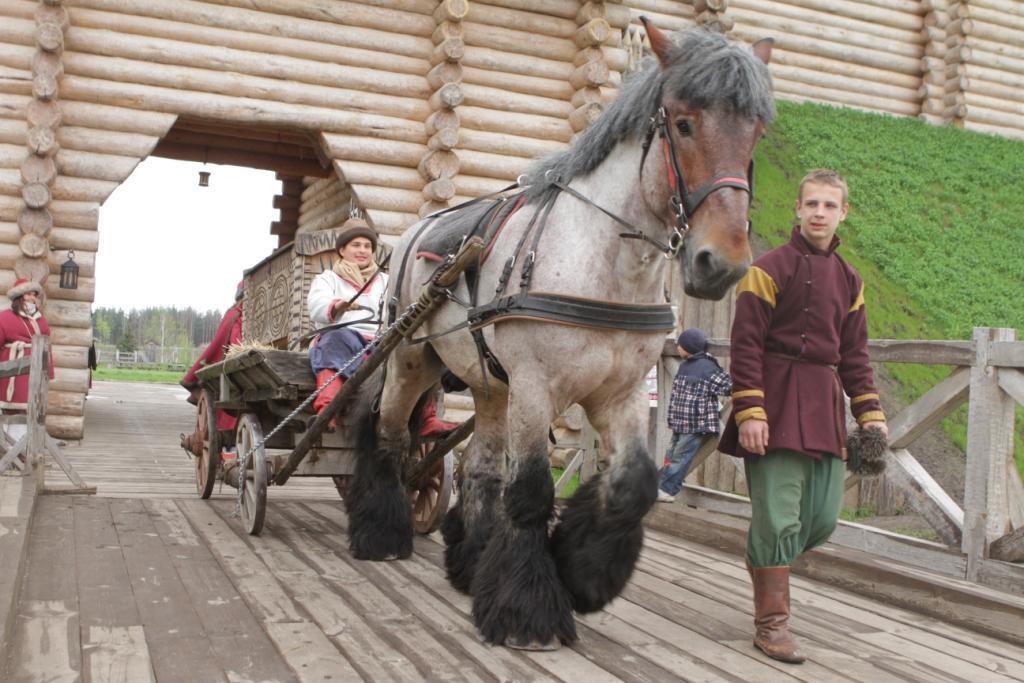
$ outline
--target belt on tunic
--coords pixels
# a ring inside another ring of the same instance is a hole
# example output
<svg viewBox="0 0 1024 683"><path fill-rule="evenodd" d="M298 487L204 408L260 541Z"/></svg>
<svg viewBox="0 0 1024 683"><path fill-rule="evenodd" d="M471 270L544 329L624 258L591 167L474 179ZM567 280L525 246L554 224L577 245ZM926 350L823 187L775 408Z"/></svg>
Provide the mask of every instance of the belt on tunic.
<svg viewBox="0 0 1024 683"><path fill-rule="evenodd" d="M765 355L774 357L793 362L811 364L831 369L838 389L836 393L836 434L842 460L846 461L848 456L844 437L845 427L844 419L845 409L841 379L838 373L838 365L800 356L795 356L780 352L766 351Z"/></svg>
<svg viewBox="0 0 1024 683"><path fill-rule="evenodd" d="M24 357L26 349L31 349L31 344L20 340L5 343L4 347L12 350L8 360L14 360ZM4 401L8 403L12 402L13 396L15 389L15 377L10 377L5 392Z"/></svg>

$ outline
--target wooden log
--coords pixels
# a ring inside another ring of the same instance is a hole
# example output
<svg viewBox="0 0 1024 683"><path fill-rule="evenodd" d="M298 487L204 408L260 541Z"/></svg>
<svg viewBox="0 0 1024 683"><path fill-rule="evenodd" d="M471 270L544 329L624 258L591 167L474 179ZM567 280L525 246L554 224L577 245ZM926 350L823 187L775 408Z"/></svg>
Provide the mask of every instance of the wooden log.
<svg viewBox="0 0 1024 683"><path fill-rule="evenodd" d="M53 438L62 439L77 440L83 438L84 432L84 424L85 418L81 416L55 415L46 415L46 430Z"/></svg>
<svg viewBox="0 0 1024 683"><path fill-rule="evenodd" d="M567 99L572 96L573 87L563 79L539 78L535 76L525 76L521 74L505 73L461 65L464 84L481 85L494 88L501 88L508 91L557 99Z"/></svg>
<svg viewBox="0 0 1024 683"><path fill-rule="evenodd" d="M311 83L303 83L262 76L222 72L168 64L156 64L136 59L126 59L72 52L72 42L69 38L69 50L64 55L66 73L91 78L187 91L196 94L208 92L226 96L247 97L284 103L304 105L346 107L351 110L382 114L420 121L426 118L430 111L422 99L376 93L349 88L338 88ZM425 79L420 79L416 90L429 91ZM248 59L252 62L264 61L263 57L254 55Z"/></svg>
<svg viewBox="0 0 1024 683"><path fill-rule="evenodd" d="M973 92L957 92L943 95L943 103L947 106L966 104L970 115L976 114L975 109L988 110L994 114L1002 115L1003 113L1014 114L1018 116L1024 115L1024 101L1015 101L978 95ZM1018 119L1020 127L1024 128L1024 121ZM1005 120L1009 122L1010 118Z"/></svg>
<svg viewBox="0 0 1024 683"><path fill-rule="evenodd" d="M467 17L463 17L463 21L468 20L496 27L514 27L518 30L541 36L565 39L571 39L578 28L577 22L573 19L553 16L542 10L527 11L497 7L488 3L486 7L478 5L476 9Z"/></svg>
<svg viewBox="0 0 1024 683"><path fill-rule="evenodd" d="M460 160L458 155L452 151L438 150L432 150L425 155L418 165L418 169L423 178L429 182L441 178L450 178L458 173Z"/></svg>
<svg viewBox="0 0 1024 683"><path fill-rule="evenodd" d="M22 278L32 281L41 282L49 276L49 269L46 263L40 260L21 255L15 260L13 269L16 276Z"/></svg>
<svg viewBox="0 0 1024 683"><path fill-rule="evenodd" d="M427 147L431 150L450 150L456 147L459 143L459 129L451 128L447 128L437 131L428 141Z"/></svg>
<svg viewBox="0 0 1024 683"><path fill-rule="evenodd" d="M289 55L334 63L371 68L386 66L393 71L422 74L432 46L427 38L410 36L390 30L385 31L369 30L322 20L309 20L283 15L270 15L262 11L228 7L221 3L214 5L190 0L168 3L157 0L141 0L132 4L132 14L125 14L121 0L78 0L75 4L75 24L129 33L250 50L257 53ZM388 53L381 53L380 45L388 45ZM272 28L268 28L268 20L273 22Z"/></svg>
<svg viewBox="0 0 1024 683"><path fill-rule="evenodd" d="M554 141L543 140L535 138L490 132L465 128L460 130L460 150L471 150L501 155L524 157L530 159L538 158L555 152L564 149L564 144Z"/></svg>
<svg viewBox="0 0 1024 683"><path fill-rule="evenodd" d="M458 62L453 62L443 61L434 66L427 74L427 82L431 88L437 89L448 83L457 83L462 81L463 77L463 67Z"/></svg>
<svg viewBox="0 0 1024 683"><path fill-rule="evenodd" d="M598 119L603 112L603 106L598 103L587 103L572 112L569 116L569 122L575 132L579 132L587 128Z"/></svg>
<svg viewBox="0 0 1024 683"><path fill-rule="evenodd" d="M482 24L474 21L463 21L464 39L468 50L469 46L484 47L499 51L564 62L571 61L578 48L571 40L549 37L503 27Z"/></svg>
<svg viewBox="0 0 1024 683"><path fill-rule="evenodd" d="M46 156L55 154L59 148L55 132L50 128L34 126L27 131L26 141L26 145L32 153L41 156Z"/></svg>
<svg viewBox="0 0 1024 683"><path fill-rule="evenodd" d="M409 168L364 162L339 160L335 162L343 171L347 180L354 185L372 185L412 190L421 190L426 182L415 168Z"/></svg>
<svg viewBox="0 0 1024 683"><path fill-rule="evenodd" d="M860 93L851 93L844 90L823 87L813 91L816 100L877 111L893 113L908 116L916 115L920 106L914 91L910 92L908 98L904 100L898 100L887 97L875 97ZM784 93L802 97L808 92L807 85L779 77L772 80L777 93Z"/></svg>
<svg viewBox="0 0 1024 683"><path fill-rule="evenodd" d="M48 207L53 217L55 225L70 228L78 228L94 230L98 227L98 220L99 204L95 202L85 202L61 200L54 200Z"/></svg>
<svg viewBox="0 0 1024 683"><path fill-rule="evenodd" d="M607 65L602 61L591 61L575 69L570 77L570 83L574 88L579 89L591 87L595 88L605 84L608 81L609 73Z"/></svg>
<svg viewBox="0 0 1024 683"><path fill-rule="evenodd" d="M428 200L436 202L445 202L450 199L455 195L455 186L450 178L441 178L426 184L423 188L422 193Z"/></svg>
<svg viewBox="0 0 1024 683"><path fill-rule="evenodd" d="M49 252L49 244L45 237L31 234L22 235L19 245L21 253L30 258L39 259L45 257Z"/></svg>
<svg viewBox="0 0 1024 683"><path fill-rule="evenodd" d="M418 214L386 211L382 210L372 210L368 215L374 227L383 235L400 236L407 228L415 223L419 220Z"/></svg>
<svg viewBox="0 0 1024 683"><path fill-rule="evenodd" d="M36 209L44 208L50 201L52 197L49 187L42 183L32 183L26 185L22 188L21 195L24 202L28 207Z"/></svg>
<svg viewBox="0 0 1024 683"><path fill-rule="evenodd" d="M470 198L493 193L503 189L509 185L509 181L504 179L464 175L464 173L456 176L453 180L456 190L456 197L465 196Z"/></svg>
<svg viewBox="0 0 1024 683"><path fill-rule="evenodd" d="M1024 47L1005 45L969 36L958 40L971 49L973 62L993 68L999 68L1019 74L1024 68Z"/></svg>
<svg viewBox="0 0 1024 683"><path fill-rule="evenodd" d="M58 200L87 201L92 202L103 203L118 186L120 182L85 178L78 178L61 175L54 182L52 186L52 198Z"/></svg>
<svg viewBox="0 0 1024 683"><path fill-rule="evenodd" d="M155 146L151 153L153 156L190 161L202 161L217 164L223 164L269 170L299 175L325 177L331 172L316 160L266 154L219 148L210 148L199 145L191 145L162 141ZM99 183L108 181L89 181L95 183Z"/></svg>
<svg viewBox="0 0 1024 683"><path fill-rule="evenodd" d="M963 76L985 81L990 83L1017 88L1019 88L1019 78L1013 74L996 69L989 68L975 64L951 64L946 67L945 72L946 78L950 79Z"/></svg>
<svg viewBox="0 0 1024 683"><path fill-rule="evenodd" d="M889 422L890 431L889 436L890 448L897 449L908 447L925 432L947 416L962 404L967 398L970 379L970 369L962 366L928 391L920 398L902 411Z"/></svg>
<svg viewBox="0 0 1024 683"><path fill-rule="evenodd" d="M603 89L599 88L582 88L574 93L573 97L569 100L574 110L586 104L595 103L605 105L614 100L614 95L610 96L606 99Z"/></svg>
<svg viewBox="0 0 1024 683"><path fill-rule="evenodd" d="M91 304L87 302L70 301L57 299L48 299L43 306L44 314L49 322L54 325L59 326L91 329ZM74 387L67 390L76 390Z"/></svg>
<svg viewBox="0 0 1024 683"><path fill-rule="evenodd" d="M1024 16L992 9L976 3L972 2L968 4L961 4L957 6L960 17L969 18L976 22L976 27L983 31L991 30L983 27L995 27L999 30L993 34L993 40L995 35L1000 35L999 42L1008 42L1012 44L1019 40L1012 37L1018 32L1024 30Z"/></svg>
<svg viewBox="0 0 1024 683"><path fill-rule="evenodd" d="M627 27L633 19L628 6L622 4L608 3L600 1L589 1L582 4L575 17L575 24L581 25L591 20L599 18L603 19L613 28L621 30Z"/></svg>
<svg viewBox="0 0 1024 683"><path fill-rule="evenodd" d="M59 88L57 79L50 75L43 74L32 77L32 96L38 100L47 101L54 100L57 96Z"/></svg>
<svg viewBox="0 0 1024 683"><path fill-rule="evenodd" d="M923 100L928 99L939 99L941 100L944 94L944 90L940 85L925 83L918 89L917 93L918 97Z"/></svg>
<svg viewBox="0 0 1024 683"><path fill-rule="evenodd" d="M789 33L788 29L774 29L781 32L775 36L776 43L773 52L773 62L777 51L786 51L825 58L886 71L907 74L918 74L920 67L920 56L924 49L918 45L910 45L911 49L899 48L902 52L908 52L917 55L912 56L873 49L869 40L862 41L870 44L860 46L846 43L842 40L831 40L810 30L800 33ZM735 37L750 42L763 38L764 28L753 29L749 28L741 22L734 29ZM752 21L754 17L748 17L743 21ZM827 31L823 29L823 34L836 31Z"/></svg>
<svg viewBox="0 0 1024 683"><path fill-rule="evenodd" d="M63 49L64 41L63 43L64 36L63 31L60 26L50 23L45 23L38 26L36 37L36 43L41 50L51 53L58 53Z"/></svg>
<svg viewBox="0 0 1024 683"><path fill-rule="evenodd" d="M62 115L62 121L57 121L63 125L112 132L134 134L150 137L163 137L176 121L177 115L144 110L137 108L112 106L100 103L81 101L69 101L65 99L60 103L59 110ZM37 124L30 119L32 125L50 125L55 128L57 123L47 124L41 119Z"/></svg>
<svg viewBox="0 0 1024 683"><path fill-rule="evenodd" d="M738 0L733 3L727 15L732 15L735 9L751 10L808 23L825 25L898 40L907 40L910 33L920 31L924 20L918 11L911 13L885 9L856 2L823 2L819 0L788 0L784 3L777 0Z"/></svg>
<svg viewBox="0 0 1024 683"><path fill-rule="evenodd" d="M85 395L77 392L51 391L48 396L47 411L47 415L78 416L83 416L85 407Z"/></svg>
<svg viewBox="0 0 1024 683"><path fill-rule="evenodd" d="M46 208L40 209L34 209L26 207L18 214L17 224L22 234L34 234L43 237L48 236L53 228L53 221L52 216Z"/></svg>
<svg viewBox="0 0 1024 683"><path fill-rule="evenodd" d="M431 214L445 209L449 206L447 202L430 201L428 200L421 205L417 212L417 217L422 218Z"/></svg>
<svg viewBox="0 0 1024 683"><path fill-rule="evenodd" d="M463 128L494 132L506 132L521 136L569 143L573 130L567 121L553 118L512 112L503 112L465 105L459 109Z"/></svg>
<svg viewBox="0 0 1024 683"><path fill-rule="evenodd" d="M460 22L455 22L443 21L437 25L431 37L432 41L435 45L440 44L449 39L456 39L461 40L463 37L463 30Z"/></svg>
<svg viewBox="0 0 1024 683"><path fill-rule="evenodd" d="M58 344L51 336L53 343L52 349L55 366L73 368L88 368L88 346L76 345L75 346Z"/></svg>
<svg viewBox="0 0 1024 683"><path fill-rule="evenodd" d="M432 113L424 123L426 131L429 136L433 136L443 130L450 129L458 130L461 122L458 112L453 110L437 110Z"/></svg>
<svg viewBox="0 0 1024 683"><path fill-rule="evenodd" d="M856 78L781 64L773 66L773 76L782 79L840 90L908 101L918 97L918 93L913 89L898 85L892 85L876 81Z"/></svg>
<svg viewBox="0 0 1024 683"><path fill-rule="evenodd" d="M34 155L29 155L22 162L20 166L21 180L27 184L35 183L50 184L55 178L57 174L57 164L52 156L43 157Z"/></svg>
<svg viewBox="0 0 1024 683"><path fill-rule="evenodd" d="M463 89L460 84L454 83L447 83L430 95L428 102L431 110L435 111L441 109L453 109L458 106L463 102L464 96ZM426 120L426 113L422 118Z"/></svg>
<svg viewBox="0 0 1024 683"><path fill-rule="evenodd" d="M61 81L66 98L139 107L155 111L170 112L188 111L191 115L229 124L276 126L293 130L296 126L355 135L362 135L425 143L423 123L389 116L339 110L322 107L208 93L190 92L130 83L119 83L69 74Z"/></svg>
<svg viewBox="0 0 1024 683"><path fill-rule="evenodd" d="M458 62L463 59L465 52L465 41L460 37L448 37L436 45L432 51L430 57L430 64L435 65L447 62Z"/></svg>
<svg viewBox="0 0 1024 683"><path fill-rule="evenodd" d="M523 11L529 13L545 14L568 19L573 19L579 8L578 0L488 0L487 5Z"/></svg>
<svg viewBox="0 0 1024 683"><path fill-rule="evenodd" d="M573 36L573 41L577 48L581 48L597 46L607 42L612 32L611 28L608 23L604 18L595 18L588 21L577 29Z"/></svg>
<svg viewBox="0 0 1024 683"><path fill-rule="evenodd" d="M263 11L283 15L339 24L352 28L360 27L415 36L429 36L435 24L432 14L435 4L422 3L424 12L406 11L413 4L408 0L395 0L391 2L375 1L379 7L353 2L342 2L335 0L261 0L260 6ZM223 0L223 4L246 8L252 5L251 0Z"/></svg>
<svg viewBox="0 0 1024 683"><path fill-rule="evenodd" d="M38 260L42 263L39 276L34 278L37 282L50 273L59 273L60 267L67 258L66 249L50 251L47 238L31 235L19 235L17 244L0 244L0 268L10 271L18 267L19 261L23 256L27 256L31 259ZM80 279L91 278L95 276L95 252L82 251L76 250L75 259L80 268ZM41 248L37 241L31 248L34 254L26 254L20 245L29 237L42 242Z"/></svg>
<svg viewBox="0 0 1024 683"><path fill-rule="evenodd" d="M469 0L442 0L433 13L433 18L438 22L449 21L458 22L465 18L469 11Z"/></svg>
<svg viewBox="0 0 1024 683"><path fill-rule="evenodd" d="M524 158L510 157L463 149L459 149L460 169L464 175L504 179L508 181L514 180L528 169L530 161Z"/></svg>
<svg viewBox="0 0 1024 683"><path fill-rule="evenodd" d="M377 209L394 212L405 213L416 213L424 200L423 193L419 191L404 190L399 188L381 187L369 185L353 185L352 189L358 200L359 205L366 211L371 211Z"/></svg>
<svg viewBox="0 0 1024 683"><path fill-rule="evenodd" d="M993 542L990 547L990 558L1006 562L1024 562L1024 527L1020 527Z"/></svg>
<svg viewBox="0 0 1024 683"><path fill-rule="evenodd" d="M428 150L425 144L392 140L380 140L357 136L325 132L322 137L331 157L336 160L374 162L415 168Z"/></svg>
<svg viewBox="0 0 1024 683"><path fill-rule="evenodd" d="M486 46L467 46L461 60L464 66L504 73L519 74L527 76L549 79L567 81L574 67L570 62L560 60L546 59L507 52Z"/></svg>
<svg viewBox="0 0 1024 683"><path fill-rule="evenodd" d="M465 96L463 104L480 108L551 117L564 119L572 110L571 106L563 100L553 99L506 91L500 89L468 84L463 84L462 89ZM607 67L600 63L594 63L593 75L598 76L602 68L607 74Z"/></svg>
<svg viewBox="0 0 1024 683"><path fill-rule="evenodd" d="M63 227L56 227L47 235L51 245L54 249L64 252L69 249L76 250L76 259L79 254L88 252L95 253L99 247L99 233L95 230L85 230Z"/></svg>
<svg viewBox="0 0 1024 683"><path fill-rule="evenodd" d="M55 345L65 345L68 347L78 347L85 348L92 344L92 328L75 328L51 325L51 339Z"/></svg>
<svg viewBox="0 0 1024 683"><path fill-rule="evenodd" d="M65 300L72 301L77 301L89 303L93 302L95 298L95 279L91 277L85 277L80 275L78 282L78 287L74 289L61 289L59 286L59 276L56 275L48 279L44 289L48 297L59 297ZM62 262L67 259L66 252L60 252L60 256L59 260ZM75 257L77 263L78 254L76 251Z"/></svg>
<svg viewBox="0 0 1024 683"><path fill-rule="evenodd" d="M1002 137L1017 139L1024 139L1024 131L1018 128L1012 128L982 123L970 120L965 120L962 126L964 129L986 134L998 135Z"/></svg>
<svg viewBox="0 0 1024 683"><path fill-rule="evenodd" d="M126 180L139 163L139 157L110 154L105 154L75 150L66 148L60 150L56 155L56 163L64 174L75 177L99 179L120 182Z"/></svg>

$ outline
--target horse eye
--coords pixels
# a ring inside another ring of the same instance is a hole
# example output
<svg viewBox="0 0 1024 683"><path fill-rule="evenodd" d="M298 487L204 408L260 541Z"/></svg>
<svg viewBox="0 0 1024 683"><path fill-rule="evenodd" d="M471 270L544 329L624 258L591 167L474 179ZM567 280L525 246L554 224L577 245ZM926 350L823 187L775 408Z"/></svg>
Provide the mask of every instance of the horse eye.
<svg viewBox="0 0 1024 683"><path fill-rule="evenodd" d="M677 121L676 126L678 131L680 135L686 137L692 135L692 130L690 122L685 119Z"/></svg>

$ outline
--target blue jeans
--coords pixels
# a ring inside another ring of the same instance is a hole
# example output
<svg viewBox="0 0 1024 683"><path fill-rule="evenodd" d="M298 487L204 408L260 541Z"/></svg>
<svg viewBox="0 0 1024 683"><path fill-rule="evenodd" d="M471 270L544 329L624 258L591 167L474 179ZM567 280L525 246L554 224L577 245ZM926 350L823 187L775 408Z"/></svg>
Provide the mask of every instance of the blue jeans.
<svg viewBox="0 0 1024 683"><path fill-rule="evenodd" d="M702 434L674 432L666 457L670 463L662 468L659 483L660 488L670 495L677 495L681 489L691 464L706 435Z"/></svg>

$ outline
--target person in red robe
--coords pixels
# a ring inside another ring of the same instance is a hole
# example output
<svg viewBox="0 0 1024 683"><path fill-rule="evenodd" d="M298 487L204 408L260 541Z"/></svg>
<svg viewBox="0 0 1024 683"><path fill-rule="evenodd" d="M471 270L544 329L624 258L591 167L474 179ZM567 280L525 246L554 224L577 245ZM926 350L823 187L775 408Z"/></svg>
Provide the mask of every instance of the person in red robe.
<svg viewBox="0 0 1024 683"><path fill-rule="evenodd" d="M217 363L224 359L228 347L241 343L242 339L243 309L243 297L244 291L243 282L239 282L235 297L236 303L226 311L210 343L179 383L190 392L188 401L194 405L198 402L198 397L201 386L196 374L199 369ZM238 419L219 409L217 409L217 430L222 431L234 430Z"/></svg>
<svg viewBox="0 0 1024 683"><path fill-rule="evenodd" d="M0 312L0 361L7 361L30 356L32 352L31 340L34 335L50 335L50 326L39 310L39 296L42 290L40 284L24 279L17 279L7 294L11 302L11 308ZM26 413L29 393L29 377L27 373L14 377L0 378L0 406L4 413ZM49 360L48 375L51 380L54 376L53 356L51 352Z"/></svg>

